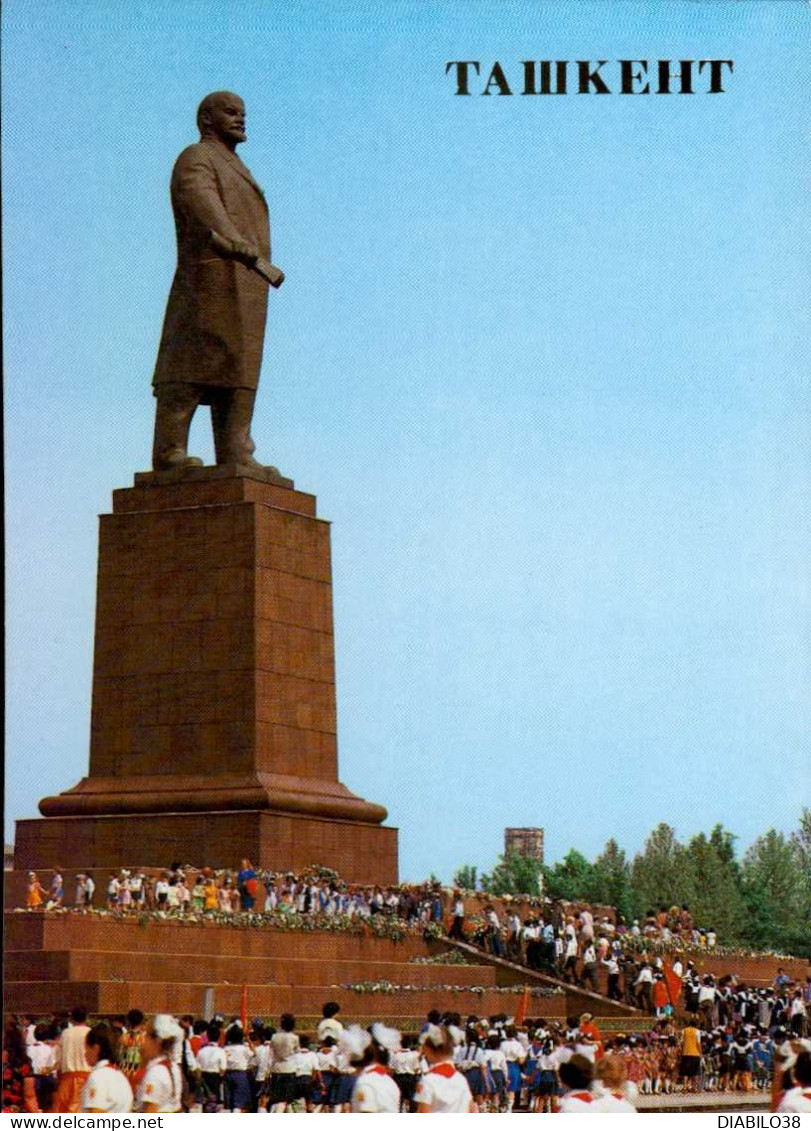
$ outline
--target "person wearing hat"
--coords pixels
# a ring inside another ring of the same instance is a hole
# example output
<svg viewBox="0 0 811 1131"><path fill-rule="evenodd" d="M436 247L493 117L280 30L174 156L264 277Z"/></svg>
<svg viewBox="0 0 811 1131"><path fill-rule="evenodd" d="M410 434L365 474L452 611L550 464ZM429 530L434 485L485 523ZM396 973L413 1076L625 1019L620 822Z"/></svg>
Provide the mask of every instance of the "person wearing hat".
<svg viewBox="0 0 811 1131"><path fill-rule="evenodd" d="M424 1074L417 1087L415 1098L418 1113L468 1113L476 1110L467 1080L455 1067L452 1061L454 1050L454 1041L446 1028L430 1024L422 1036L422 1051L429 1070Z"/></svg>
<svg viewBox="0 0 811 1131"><path fill-rule="evenodd" d="M177 1042L183 1039L183 1031L174 1018L166 1014L156 1015L147 1029L143 1043L143 1052L146 1063L146 1070L137 1090L136 1110L140 1112L177 1113L182 1109L182 1077L180 1067L174 1060Z"/></svg>
<svg viewBox="0 0 811 1131"><path fill-rule="evenodd" d="M399 1090L389 1071L389 1056L398 1049L400 1044L400 1033L376 1021L369 1032L354 1025L343 1031L339 1043L349 1052L352 1062L357 1068L351 1101L351 1112L356 1113L399 1113L401 1097Z"/></svg>

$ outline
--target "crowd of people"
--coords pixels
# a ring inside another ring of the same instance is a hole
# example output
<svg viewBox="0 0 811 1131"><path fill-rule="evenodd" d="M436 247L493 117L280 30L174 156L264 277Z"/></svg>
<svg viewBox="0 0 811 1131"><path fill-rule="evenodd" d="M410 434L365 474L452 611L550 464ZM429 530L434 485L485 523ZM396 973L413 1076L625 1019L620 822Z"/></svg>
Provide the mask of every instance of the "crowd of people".
<svg viewBox="0 0 811 1131"><path fill-rule="evenodd" d="M771 1090L773 1073L779 1072L778 1111L811 1111L811 1042L781 1028L744 1022L703 1028L703 1019L692 1015L680 1029L669 1019L658 1020L647 1032L602 1034L591 1013L559 1021L430 1013L416 1034L403 1034L379 1021L367 1028L341 1023L339 1002L326 1002L314 1033L300 1032L293 1015L284 1013L276 1026L259 1019L145 1017L139 1010L90 1025L83 1007L66 1016L10 1018L6 1026L3 1057L3 1110L37 1112L358 1112L630 1112L640 1095Z"/></svg>
<svg viewBox="0 0 811 1131"><path fill-rule="evenodd" d="M244 858L238 870L193 869L175 864L163 871L118 870L111 872L102 898L91 875L78 873L72 902L67 899L62 869L56 868L46 891L35 872L29 873L27 906L29 910L66 908L85 911L100 907L117 914L147 912L164 917L253 915L261 901L263 921L294 921L299 916L318 916L334 925L378 921L462 941L580 988L595 992L663 1019L681 1009L702 1014L706 1025L756 1021L761 1025L786 1028L804 1037L811 1022L811 976L800 986L784 975L771 986L748 987L731 977L700 976L695 963L684 951L686 944L711 952L717 943L715 932L697 928L688 907L663 907L627 927L607 913L597 917L591 908L550 900L536 900L530 914L519 915L520 903L506 899L498 912L495 902L486 902L481 914L468 915L462 891L443 889L437 881L388 887L345 883L329 869L314 867L299 873L277 873L257 868Z"/></svg>
<svg viewBox="0 0 811 1131"><path fill-rule="evenodd" d="M196 868L175 863L163 871L124 869L110 871L102 892L91 874L76 873L72 893L67 891L62 869L55 868L48 888L42 886L37 872L29 872L26 903L29 910L104 908L117 911L146 910L178 914L203 912L229 914L255 911L261 899L262 910L304 914L360 916L387 914L408 922L448 922L450 937L470 941L486 940L487 948L500 955L508 955L534 941L550 945L560 959L560 940L566 950L568 929L572 925L581 941L601 935L646 944L681 944L712 951L717 943L716 931L696 926L688 907L664 907L628 924L608 913L596 920L590 908L559 900L505 896L501 918L493 902L486 902L482 912L466 919L465 892L445 888L437 881L387 886L348 884L329 869L314 866L299 873L268 871L243 859L238 869ZM539 909L539 913L519 918L518 907Z"/></svg>
<svg viewBox="0 0 811 1131"><path fill-rule="evenodd" d="M228 916L249 913L320 916L329 918L368 919L378 914L414 927L432 924L446 927L450 938L478 945L499 957L507 957L551 974L562 973L568 981L578 981L578 965L584 982L596 987L596 971L610 948L615 952L666 951L669 945L712 951L717 943L715 932L694 926L688 907L649 912L642 925L635 919L629 926L607 913L597 919L590 908L557 900L504 897L500 915L494 902L485 902L482 912L467 914L465 894L457 889L446 889L437 881L386 886L348 884L327 868L312 867L300 873L278 873L259 868L244 858L238 870L173 865L162 871L116 870L109 873L103 892L89 873L76 874L71 899L61 868L55 868L48 888L43 887L36 872L28 873L27 910L104 910L121 914L147 911L171 917L206 915Z"/></svg>
<svg viewBox="0 0 811 1131"><path fill-rule="evenodd" d="M183 867L177 863L159 873L127 869L110 871L104 892L99 892L91 874L77 873L72 900L67 896L62 869L56 868L46 890L35 871L28 874L26 907L31 911L71 908L75 910L103 909L119 912L155 911L177 916L196 914L234 915L255 912L261 903L263 912L368 918L379 913L416 924L443 920L443 891L439 883L409 884L388 887L345 883L328 869L314 867L299 873L278 873L258 868L245 858L237 870Z"/></svg>
<svg viewBox="0 0 811 1131"><path fill-rule="evenodd" d="M771 985L746 986L733 975L717 978L699 971L688 949L714 949L715 933L695 927L688 908L663 908L628 926L586 907L548 900L521 907L518 901L484 902L482 913L468 914L465 894L431 883L385 887L347 884L327 869L313 867L299 874L269 872L244 861L233 871L173 866L163 871L111 871L104 892L97 892L92 875L78 873L68 899L62 869L56 869L46 890L35 873L29 873L27 909L151 913L160 917L257 915L274 917L321 916L327 919L395 921L411 929L436 932L654 1015L650 1031L602 1036L589 1013L565 1023L430 1014L419 1034L402 1034L379 1023L367 1030L340 1024L338 1003L327 1003L316 1032L297 1032L295 1017L285 1013L275 1027L261 1020L156 1016L148 1023L138 1011L91 1026L80 1008L71 1017L25 1018L7 1026L4 1056L4 1110L403 1111L623 1111L640 1094L768 1089L776 1065L797 1094L791 1102L803 1103L811 1005L811 975L800 985L780 968Z"/></svg>

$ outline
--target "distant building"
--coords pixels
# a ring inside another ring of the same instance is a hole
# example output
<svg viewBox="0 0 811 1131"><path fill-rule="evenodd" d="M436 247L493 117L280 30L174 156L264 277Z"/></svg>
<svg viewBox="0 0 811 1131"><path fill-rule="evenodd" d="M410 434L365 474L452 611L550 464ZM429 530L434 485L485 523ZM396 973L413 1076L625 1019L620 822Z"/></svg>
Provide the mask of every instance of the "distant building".
<svg viewBox="0 0 811 1131"><path fill-rule="evenodd" d="M14 869L14 846L12 845L4 844L4 871L10 871Z"/></svg>
<svg viewBox="0 0 811 1131"><path fill-rule="evenodd" d="M504 841L505 847L505 854L512 852L524 857L536 860L540 866L544 862L544 828L506 828Z"/></svg>

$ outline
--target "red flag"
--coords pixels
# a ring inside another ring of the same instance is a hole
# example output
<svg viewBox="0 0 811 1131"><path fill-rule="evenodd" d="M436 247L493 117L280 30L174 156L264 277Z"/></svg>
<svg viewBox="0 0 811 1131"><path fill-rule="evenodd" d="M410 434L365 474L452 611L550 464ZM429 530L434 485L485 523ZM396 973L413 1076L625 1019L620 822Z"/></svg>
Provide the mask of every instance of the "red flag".
<svg viewBox="0 0 811 1131"><path fill-rule="evenodd" d="M682 988L682 982L680 977L673 971L672 967L669 963L665 962L664 967L665 982L667 986L668 994L670 1002L674 1009L677 1007L678 1001Z"/></svg>
<svg viewBox="0 0 811 1131"><path fill-rule="evenodd" d="M241 1021L243 1033L247 1035L248 1029L248 1019L247 996L247 986L243 984L241 999Z"/></svg>
<svg viewBox="0 0 811 1131"><path fill-rule="evenodd" d="M514 1023L516 1026L524 1024L530 999L530 986L525 986L521 1001L514 1017Z"/></svg>

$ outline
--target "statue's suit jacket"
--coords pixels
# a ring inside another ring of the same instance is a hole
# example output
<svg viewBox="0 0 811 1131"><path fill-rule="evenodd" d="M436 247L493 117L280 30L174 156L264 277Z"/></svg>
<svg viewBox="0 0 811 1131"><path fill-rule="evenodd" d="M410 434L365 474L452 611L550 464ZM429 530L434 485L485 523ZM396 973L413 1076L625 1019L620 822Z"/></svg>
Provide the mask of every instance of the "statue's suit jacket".
<svg viewBox="0 0 811 1131"><path fill-rule="evenodd" d="M219 256L210 243L212 229L227 239L240 239L252 244L262 257L270 261L270 234L267 206L262 192L241 160L216 138L206 138L181 152L171 178L171 197L177 233L178 263L169 297L153 381L155 385L171 382L192 383L220 388L257 388L261 363L267 307L267 282L238 261Z"/></svg>

